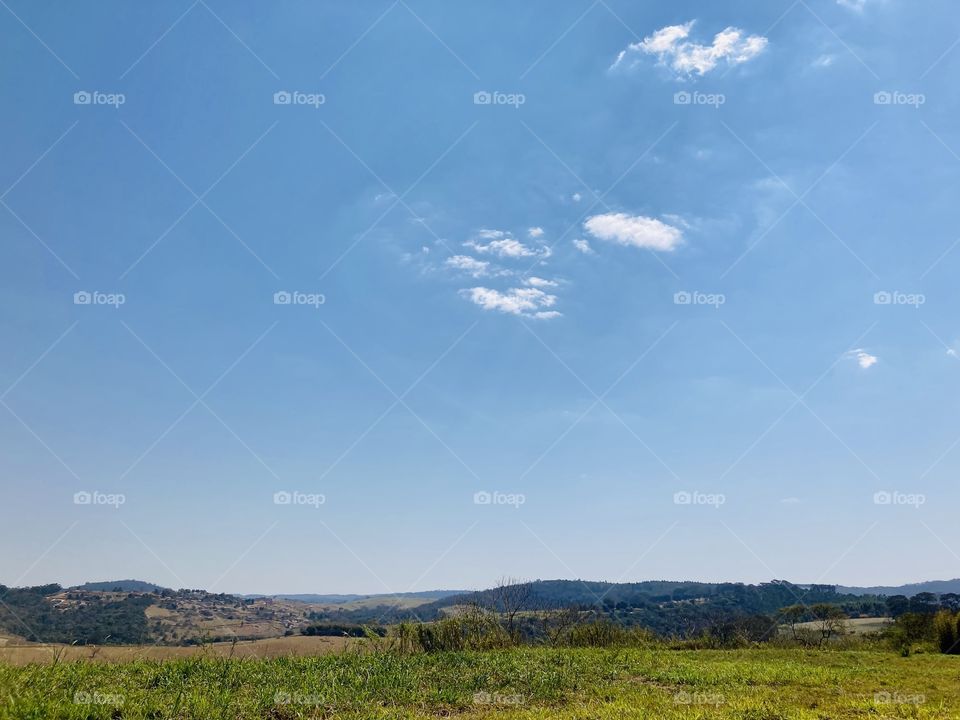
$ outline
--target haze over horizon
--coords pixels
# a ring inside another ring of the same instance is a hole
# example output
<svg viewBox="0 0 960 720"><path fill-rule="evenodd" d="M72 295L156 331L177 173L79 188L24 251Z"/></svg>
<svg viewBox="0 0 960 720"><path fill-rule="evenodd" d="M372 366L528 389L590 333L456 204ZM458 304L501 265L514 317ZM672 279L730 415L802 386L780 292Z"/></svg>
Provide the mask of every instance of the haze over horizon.
<svg viewBox="0 0 960 720"><path fill-rule="evenodd" d="M135 7L117 0L66 8L7 0L0 32L12 68L2 75L0 202L0 493L0 579L14 585L126 578L230 593L385 593L488 586L501 577L635 581L653 578L887 586L959 576L960 422L950 399L960 387L960 327L958 323L960 132L954 79L960 71L960 17L948 0L831 0L632 3L625 0L456 6L434 0L259 4L187 0Z"/></svg>
<svg viewBox="0 0 960 720"><path fill-rule="evenodd" d="M484 583L476 583L469 587L451 588L427 588L422 590L389 592L385 591L376 591L368 593L348 590L323 588L310 591L288 592L282 590L264 591L253 589L247 589L229 593L241 596L264 596L268 597L301 595L334 596L371 596L418 593L476 592L494 587L505 580L515 583L564 580L572 582L599 583L616 583L616 581L588 578L496 578ZM838 583L836 587L851 588L900 587L940 582L960 582L957 578L938 578L908 582L890 586L874 584L853 586L845 583ZM61 584L65 587L74 587L90 584L116 582L120 583L132 580L142 582L164 588L164 583L157 583L139 578L104 578L90 580L72 585L67 585L54 580L47 582ZM743 581L733 579L722 581L705 581L694 578L647 578L628 581L620 581L638 583L647 581L680 582L717 582L738 583ZM795 582L784 577L775 580L784 580L798 586L808 586L816 583ZM186 588L203 590L205 588ZM177 590L182 588L169 588Z"/></svg>

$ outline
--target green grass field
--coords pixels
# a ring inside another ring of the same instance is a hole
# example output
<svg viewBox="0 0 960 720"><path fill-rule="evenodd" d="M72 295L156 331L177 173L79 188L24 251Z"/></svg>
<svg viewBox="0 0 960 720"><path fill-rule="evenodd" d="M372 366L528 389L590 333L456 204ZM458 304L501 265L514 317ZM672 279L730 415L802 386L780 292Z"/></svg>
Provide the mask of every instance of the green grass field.
<svg viewBox="0 0 960 720"><path fill-rule="evenodd" d="M207 720L218 718L432 718L455 715L468 717L601 719L739 718L747 720L862 718L960 718L960 658L931 654L902 657L887 652L750 649L734 651L647 649L523 649L492 652L403 655L391 653L342 653L310 658L242 659L200 658L159 662L99 663L81 662L22 666L0 665L0 718L193 718Z"/></svg>

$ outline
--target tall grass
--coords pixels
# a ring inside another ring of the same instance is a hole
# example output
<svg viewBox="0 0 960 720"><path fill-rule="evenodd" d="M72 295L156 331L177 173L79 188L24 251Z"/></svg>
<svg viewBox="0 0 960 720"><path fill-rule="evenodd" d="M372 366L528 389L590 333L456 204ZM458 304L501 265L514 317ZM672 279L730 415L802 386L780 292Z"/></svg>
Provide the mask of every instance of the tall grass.
<svg viewBox="0 0 960 720"><path fill-rule="evenodd" d="M517 648L492 650L400 653L393 651L352 652L308 658L244 659L197 658L169 661L136 661L128 663L62 662L15 667L0 664L0 720L104 720L109 719L138 720L293 720L299 718L389 719L441 717L469 713L470 717L607 720L629 718L793 719L887 717L948 718L960 712L957 659L935 654L900 659L891 653L755 649L720 652L673 650L657 646L646 648ZM923 694L922 706L894 707L888 698L914 698Z"/></svg>

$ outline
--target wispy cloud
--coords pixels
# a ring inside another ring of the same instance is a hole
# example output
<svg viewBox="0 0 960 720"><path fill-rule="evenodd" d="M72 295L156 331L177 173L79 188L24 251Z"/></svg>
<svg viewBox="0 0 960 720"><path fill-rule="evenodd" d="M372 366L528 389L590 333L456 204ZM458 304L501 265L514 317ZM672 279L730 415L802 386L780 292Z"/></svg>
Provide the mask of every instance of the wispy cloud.
<svg viewBox="0 0 960 720"><path fill-rule="evenodd" d="M868 4L870 0L836 0L838 5L839 5L857 12L863 12Z"/></svg>
<svg viewBox="0 0 960 720"><path fill-rule="evenodd" d="M530 227L528 230L528 237L535 239L542 237L545 233L544 229L538 226L536 227Z"/></svg>
<svg viewBox="0 0 960 720"><path fill-rule="evenodd" d="M477 237L464 243L464 247L469 247L481 254L491 254L501 258L517 258L538 257L547 258L552 254L549 248L545 246L533 247L518 240L510 233L506 231L485 229L478 232ZM540 230L538 227L530 230Z"/></svg>
<svg viewBox="0 0 960 720"><path fill-rule="evenodd" d="M572 241L575 248L580 252L584 254L596 254L592 248L587 240L581 239L576 239Z"/></svg>
<svg viewBox="0 0 960 720"><path fill-rule="evenodd" d="M650 249L660 251L672 251L683 242L683 230L656 219L643 216L634 216L623 213L607 213L590 217L584 224L585 230L597 239L623 245Z"/></svg>
<svg viewBox="0 0 960 720"><path fill-rule="evenodd" d="M485 310L538 319L549 319L560 317L562 313L552 310L545 310L554 306L557 300L556 296L533 287L523 288L512 288L504 292L484 287L475 287L459 291L461 295Z"/></svg>
<svg viewBox="0 0 960 720"><path fill-rule="evenodd" d="M456 255L446 259L444 265L449 268L467 273L477 278L486 276L490 274L490 262L478 260L475 258L465 255Z"/></svg>
<svg viewBox="0 0 960 720"><path fill-rule="evenodd" d="M558 282L534 276L533 276L526 279L524 283L530 286L538 288L554 288L559 286Z"/></svg>
<svg viewBox="0 0 960 720"><path fill-rule="evenodd" d="M759 35L746 35L743 30L733 27L728 27L715 35L712 44L704 45L688 40L694 21L683 24L664 27L637 43L631 44L618 55L610 70L629 69L636 67L644 55L656 56L659 64L670 68L680 77L687 77L693 74L702 76L716 68L719 64L738 65L757 57L768 45L768 39Z"/></svg>
<svg viewBox="0 0 960 720"><path fill-rule="evenodd" d="M855 360L861 369L868 369L878 362L878 357L874 356L863 349L855 349L846 353L845 357Z"/></svg>

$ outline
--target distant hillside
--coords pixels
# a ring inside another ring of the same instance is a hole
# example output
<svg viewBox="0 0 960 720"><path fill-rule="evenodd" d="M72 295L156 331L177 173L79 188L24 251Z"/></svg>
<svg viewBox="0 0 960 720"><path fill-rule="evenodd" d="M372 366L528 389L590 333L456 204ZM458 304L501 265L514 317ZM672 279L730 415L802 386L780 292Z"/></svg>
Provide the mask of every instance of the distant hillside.
<svg viewBox="0 0 960 720"><path fill-rule="evenodd" d="M459 590L434 590L430 591L385 594L362 595L358 594L280 594L267 596L259 595L247 595L242 597L270 597L276 599L295 601L314 604L328 605L353 603L359 601L382 600L384 604L390 604L393 600L406 599L419 599L427 602L440 600L451 596L464 594L469 591Z"/></svg>
<svg viewBox="0 0 960 720"><path fill-rule="evenodd" d="M884 601L879 597L839 594L834 586L818 585L803 587L782 580L759 584L686 582L680 581L650 581L635 583L614 583L573 580L537 581L523 584L523 609L548 610L575 607L596 612L615 622L629 626L643 626L663 635L687 636L697 633L723 619L765 616L768 620L788 605L826 603L838 605L851 617L885 615L887 611ZM431 621L447 615L466 605L477 605L500 611L504 611L502 595L495 589L452 595L414 607L404 607L385 596L382 602L352 603L311 613L311 619L320 623L388 624L406 621Z"/></svg>
<svg viewBox="0 0 960 720"><path fill-rule="evenodd" d="M79 585L71 587L72 590L90 591L109 592L117 590L121 592L141 592L143 593L158 592L168 589L160 585L143 581L131 579L121 580L95 582L89 582Z"/></svg>
<svg viewBox="0 0 960 720"><path fill-rule="evenodd" d="M880 586L868 587L840 586L836 589L841 593L853 595L869 594L874 595L903 595L911 597L922 592L929 592L937 594L952 593L960 593L960 578L950 580L942 580L928 581L897 586Z"/></svg>

